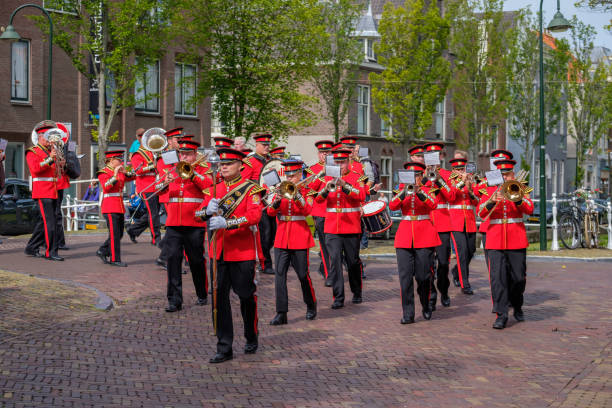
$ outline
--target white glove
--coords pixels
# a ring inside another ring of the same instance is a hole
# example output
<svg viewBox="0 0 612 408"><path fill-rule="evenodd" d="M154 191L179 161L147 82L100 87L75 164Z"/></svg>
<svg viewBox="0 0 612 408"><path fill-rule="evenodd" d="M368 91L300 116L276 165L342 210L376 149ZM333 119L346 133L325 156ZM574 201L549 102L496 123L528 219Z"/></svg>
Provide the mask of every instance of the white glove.
<svg viewBox="0 0 612 408"><path fill-rule="evenodd" d="M211 199L206 209L206 214L210 216L211 215L215 215L218 213L220 200L216 198L212 198L214 199Z"/></svg>
<svg viewBox="0 0 612 408"><path fill-rule="evenodd" d="M223 229L227 227L227 222L224 217L218 216L214 216L210 218L209 223L209 229L212 231L220 229Z"/></svg>

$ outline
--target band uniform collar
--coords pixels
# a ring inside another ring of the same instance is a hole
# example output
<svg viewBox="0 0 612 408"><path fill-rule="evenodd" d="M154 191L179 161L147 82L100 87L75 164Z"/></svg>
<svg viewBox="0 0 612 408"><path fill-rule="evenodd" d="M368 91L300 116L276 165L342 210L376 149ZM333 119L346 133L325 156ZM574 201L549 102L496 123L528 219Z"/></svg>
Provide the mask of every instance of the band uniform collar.
<svg viewBox="0 0 612 408"><path fill-rule="evenodd" d="M242 180L242 176L240 174L233 179L228 182L229 181L224 181L224 182L226 186L230 186L235 184L241 181Z"/></svg>

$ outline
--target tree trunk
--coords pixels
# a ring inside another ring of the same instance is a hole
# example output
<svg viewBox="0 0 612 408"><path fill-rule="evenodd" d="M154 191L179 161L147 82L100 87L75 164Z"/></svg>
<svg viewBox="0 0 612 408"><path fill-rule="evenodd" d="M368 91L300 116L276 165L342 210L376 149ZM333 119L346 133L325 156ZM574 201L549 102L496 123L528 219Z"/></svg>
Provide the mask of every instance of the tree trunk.
<svg viewBox="0 0 612 408"><path fill-rule="evenodd" d="M105 151L107 150L108 140L106 128L105 93L105 68L103 62L101 62L98 74L98 110L99 114L98 125L98 168L101 169L105 167Z"/></svg>

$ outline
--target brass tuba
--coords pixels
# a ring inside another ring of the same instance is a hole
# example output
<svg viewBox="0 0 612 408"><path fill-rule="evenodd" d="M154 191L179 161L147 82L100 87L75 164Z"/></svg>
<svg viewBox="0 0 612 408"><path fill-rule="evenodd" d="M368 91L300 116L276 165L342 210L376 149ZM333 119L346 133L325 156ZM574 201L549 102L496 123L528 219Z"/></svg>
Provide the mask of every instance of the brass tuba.
<svg viewBox="0 0 612 408"><path fill-rule="evenodd" d="M168 145L167 137L164 134L165 130L161 128L150 128L143 134L141 143L144 148L156 154L161 153Z"/></svg>

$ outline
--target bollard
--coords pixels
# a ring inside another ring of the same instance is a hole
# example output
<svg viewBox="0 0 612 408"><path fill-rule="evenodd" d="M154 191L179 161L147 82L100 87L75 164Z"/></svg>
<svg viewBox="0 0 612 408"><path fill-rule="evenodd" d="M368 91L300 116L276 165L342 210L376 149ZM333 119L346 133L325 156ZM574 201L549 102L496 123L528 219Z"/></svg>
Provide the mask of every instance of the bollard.
<svg viewBox="0 0 612 408"><path fill-rule="evenodd" d="M611 249L612 251L612 205L610 201L611 200L608 200L607 207L607 214L608 228L607 226L608 234L608 240L607 249Z"/></svg>
<svg viewBox="0 0 612 408"><path fill-rule="evenodd" d="M73 211L74 209L73 215L74 213L73 222L73 230L78 231L79 229L79 222L78 205L78 201L76 197L73 200Z"/></svg>
<svg viewBox="0 0 612 408"><path fill-rule="evenodd" d="M66 194L65 198L66 202L67 215L66 216L66 231L70 232L71 230L72 232L72 223L71 202L71 198L70 194Z"/></svg>
<svg viewBox="0 0 612 408"><path fill-rule="evenodd" d="M556 193L552 193L552 240L551 251L559 251L558 237L558 233L557 212L557 200Z"/></svg>

